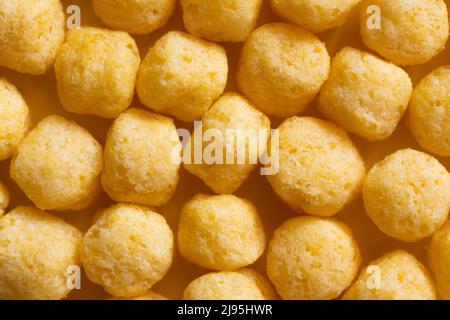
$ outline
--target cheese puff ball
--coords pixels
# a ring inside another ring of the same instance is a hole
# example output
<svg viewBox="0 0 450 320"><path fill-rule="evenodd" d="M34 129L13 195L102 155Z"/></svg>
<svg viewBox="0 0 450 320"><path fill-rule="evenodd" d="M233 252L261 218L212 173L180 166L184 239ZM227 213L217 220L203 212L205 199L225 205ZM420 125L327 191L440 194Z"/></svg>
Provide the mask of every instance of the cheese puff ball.
<svg viewBox="0 0 450 320"><path fill-rule="evenodd" d="M117 204L104 211L96 222L86 233L83 238L81 248L81 259L88 278L93 282L102 286L111 295L121 297L133 297L145 294L154 284L162 279L171 265L173 253L173 237L172 232L164 217L145 207L128 204Z"/></svg>
<svg viewBox="0 0 450 320"><path fill-rule="evenodd" d="M349 229L346 225L330 219L304 216L288 220L275 231L268 248L267 259L267 274L281 297L286 300L321 300L337 298L352 282L356 278L360 262L360 255L358 247Z"/></svg>
<svg viewBox="0 0 450 320"><path fill-rule="evenodd" d="M202 40L183 32L171 31L160 38L149 51L140 68L137 84L137 92L142 103L157 112L172 116L183 121L191 121L201 118L211 105L223 92L227 83L228 71L227 57L224 49L216 44Z"/></svg>
<svg viewBox="0 0 450 320"><path fill-rule="evenodd" d="M263 295L265 299L270 300L278 300L279 298L271 283L263 276L259 273L252 269L248 268L243 268L235 271L242 274L252 279L253 279Z"/></svg>
<svg viewBox="0 0 450 320"><path fill-rule="evenodd" d="M0 78L0 124L1 122L0 131L0 161L11 157L16 150L20 142L24 137L28 131L30 122L29 109L20 92L4 78Z"/></svg>
<svg viewBox="0 0 450 320"><path fill-rule="evenodd" d="M200 0L181 0L181 4L183 9L183 18L185 27L190 33L208 40L218 42L226 41L233 42L242 42L252 31L255 27L262 3L262 0L212 0L208 1Z"/></svg>
<svg viewBox="0 0 450 320"><path fill-rule="evenodd" d="M64 40L65 33L64 29L65 19L63 8L59 0L9 0L0 2L0 42L0 65L17 71L23 73L38 75L45 73L53 64L60 46Z"/></svg>
<svg viewBox="0 0 450 320"><path fill-rule="evenodd" d="M79 29L74 29L68 32L66 39L56 59L55 68L59 98L63 106L67 111L79 114L90 114L108 118L115 118L130 105L133 98L135 85L140 63L139 51L133 38L126 33L90 27L84 27Z"/></svg>
<svg viewBox="0 0 450 320"><path fill-rule="evenodd" d="M330 65L330 58L324 44L314 35L307 31L291 25L280 23L265 24L253 32L247 39L242 50L237 75L237 81L240 91L255 104L258 109L267 114L279 117L288 117L303 111L319 92L322 85L329 75Z"/></svg>
<svg viewBox="0 0 450 320"><path fill-rule="evenodd" d="M297 212L305 212L312 215L323 216L331 216L337 213L359 193L365 173L364 163L355 146L344 131L330 122L310 117L290 117L279 128L279 169L276 174L267 176L272 187L281 199Z"/></svg>
<svg viewBox="0 0 450 320"><path fill-rule="evenodd" d="M441 297L447 300L450 300L450 230L450 222L448 221L433 235L429 250L429 255L430 267L434 274L438 291Z"/></svg>
<svg viewBox="0 0 450 320"><path fill-rule="evenodd" d="M75 228L61 219L31 207L18 207L0 218L0 300L49 300L53 300L65 298L71 290L67 284L70 267L79 264L79 246L83 235Z"/></svg>
<svg viewBox="0 0 450 320"><path fill-rule="evenodd" d="M450 66L444 66L435 70L424 78L414 89L409 108L409 118L410 130L421 146L424 149L440 156L450 156Z"/></svg>
<svg viewBox="0 0 450 320"><path fill-rule="evenodd" d="M89 206L95 199L100 190L100 175L102 170L103 154L101 146L88 131L78 125L59 116L53 115L45 118L32 130L19 146L18 150L11 162L10 174L13 179L36 206L42 210L80 210Z"/></svg>
<svg viewBox="0 0 450 320"><path fill-rule="evenodd" d="M271 0L270 2L274 12L283 18L289 21L314 32L321 32L325 30L334 28L344 24L350 12L361 0Z"/></svg>
<svg viewBox="0 0 450 320"><path fill-rule="evenodd" d="M214 163L208 163L204 156L202 163L198 164L194 162L197 141L190 140L185 147L184 158L184 166L188 171L202 179L214 192L221 194L230 194L234 192L246 181L250 174L257 166L258 161L266 150L268 137L270 136L270 120L243 97L234 93L227 93L217 100L202 119L202 125L195 130L206 136L209 131L220 132L223 144L220 150L216 151L222 154L222 159ZM206 149L210 148L210 144L203 142L203 149L197 149L204 155L210 156ZM227 147L227 138L235 142L232 148ZM227 165L227 157L233 161ZM239 153L243 161L239 162ZM266 130L266 135L259 136ZM195 131L192 137L196 137Z"/></svg>
<svg viewBox="0 0 450 320"><path fill-rule="evenodd" d="M173 13L176 1L174 0L92 0L93 9L95 13L105 24L114 29L122 30L134 34L146 34L164 26L172 15Z"/></svg>
<svg viewBox="0 0 450 320"><path fill-rule="evenodd" d="M389 155L382 161L374 165L367 175L363 187L363 198L366 211L369 216L381 231L390 236L406 242L415 242L430 236L444 223L447 218L450 207L450 175L445 168L433 157L421 152L410 149L403 149Z"/></svg>
<svg viewBox="0 0 450 320"><path fill-rule="evenodd" d="M158 294L151 290L148 291L148 292L142 295L130 298L127 298L115 297L108 300L168 300L165 296Z"/></svg>
<svg viewBox="0 0 450 320"><path fill-rule="evenodd" d="M9 204L10 196L9 190L7 189L5 185L0 182L0 216L2 216L5 212L5 211Z"/></svg>
<svg viewBox="0 0 450 320"><path fill-rule="evenodd" d="M345 300L435 300L435 292L434 285L425 267L412 255L402 250L398 250L387 254L372 262L362 270L358 278L346 292L341 299Z"/></svg>
<svg viewBox="0 0 450 320"><path fill-rule="evenodd" d="M364 0L361 7L361 18L360 25L362 38L367 47L375 51L385 58L393 62L398 65L413 65L425 63L431 59L443 50L448 37L449 30L447 8L444 0ZM378 11L374 10L376 7Z"/></svg>
<svg viewBox="0 0 450 320"><path fill-rule="evenodd" d="M408 105L412 90L412 83L407 73L400 68L377 57L359 50L348 47L341 50L332 60L330 76L322 88L318 102L318 109L326 116L348 131L356 134L370 141L381 140L390 136L397 126Z"/></svg>
<svg viewBox="0 0 450 320"><path fill-rule="evenodd" d="M263 226L255 207L248 201L232 195L219 195L215 196L197 195L182 207L178 229L178 245L181 255L189 261L206 268L222 271L233 270L253 264L262 254L265 247L265 235Z"/></svg>
<svg viewBox="0 0 450 320"><path fill-rule="evenodd" d="M166 203L172 196L177 186L179 178L180 159L172 156L176 154L180 155L181 146L173 119L143 110L133 108L121 114L115 121L108 132L105 148L104 169L102 176L103 188L112 199L118 202L128 202L153 206L160 206Z"/></svg>

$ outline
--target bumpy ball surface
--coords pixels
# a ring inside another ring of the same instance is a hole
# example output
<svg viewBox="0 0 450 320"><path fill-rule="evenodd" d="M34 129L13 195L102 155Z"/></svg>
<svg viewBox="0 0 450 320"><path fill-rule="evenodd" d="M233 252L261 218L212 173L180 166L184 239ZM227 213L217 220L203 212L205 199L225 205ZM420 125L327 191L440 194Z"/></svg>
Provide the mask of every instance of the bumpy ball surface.
<svg viewBox="0 0 450 320"><path fill-rule="evenodd" d="M0 78L0 161L9 158L16 150L20 142L24 137L29 127L30 120L28 107L22 96L18 90L4 78Z"/></svg>
<svg viewBox="0 0 450 320"><path fill-rule="evenodd" d="M348 131L357 134L370 141L386 139L395 129L406 109L412 92L412 83L406 72L393 64L384 61L368 53L348 47L336 54L332 61L330 76L323 86L318 103L319 110L326 116Z"/></svg>
<svg viewBox="0 0 450 320"><path fill-rule="evenodd" d="M203 142L203 149L196 147L199 143L195 131L184 150L184 166L188 171L202 179L214 192L222 194L233 193L244 183L257 164L266 149L268 137L270 136L270 120L247 100L238 94L227 93L217 100L202 119L202 126L197 128L197 132L202 132L204 137L210 132L216 134L220 133L223 148L215 152L222 154L220 160L216 154L207 153L206 147L210 150L210 146L207 142ZM204 156L201 164L195 164L195 151ZM227 148L226 140L235 141L233 148ZM211 160L218 159L216 163L209 163L205 156L211 156ZM227 164L227 157L232 159L231 164ZM266 135L259 136L265 131ZM244 160L239 163L239 159ZM260 146L264 147L258 150Z"/></svg>
<svg viewBox="0 0 450 320"><path fill-rule="evenodd" d="M274 23L262 26L253 32L247 39L242 50L237 76L238 85L242 93L247 97L262 111L270 115L281 117L286 117L302 112L315 97L328 76L330 67L330 58L324 44L315 36L309 32L291 25L280 23Z"/></svg>
<svg viewBox="0 0 450 320"><path fill-rule="evenodd" d="M108 118L114 118L129 106L132 100L138 71L140 63L139 52L134 39L125 33L96 28L85 27L69 31L65 41L56 59L55 70L59 97L64 108L71 112L79 114L91 114Z"/></svg>
<svg viewBox="0 0 450 320"><path fill-rule="evenodd" d="M102 170L103 155L101 145L91 136L88 131L78 125L59 116L49 116L41 121L20 144L16 154L12 160L10 171L11 176L28 197L39 208L43 210L79 210L88 207L100 190L100 174Z"/></svg>
<svg viewBox="0 0 450 320"><path fill-rule="evenodd" d="M0 2L0 40L0 65L13 69L22 73L35 74L43 74L53 65L57 52L64 39L65 30L64 32L65 19L62 5L59 0L9 0Z"/></svg>
<svg viewBox="0 0 450 320"><path fill-rule="evenodd" d="M221 42L219 41L241 42L245 39L255 27L258 16L261 8L262 0L211 0L207 1L201 0L181 0L183 11L183 18L186 29L191 33L199 37L212 41Z"/></svg>
<svg viewBox="0 0 450 320"><path fill-rule="evenodd" d="M265 235L263 226L255 207L250 202L231 195L210 196L204 195L197 195L184 206L181 213L178 229L178 245L181 255L190 261L206 268L217 270L234 270L254 263L263 253L265 246Z"/></svg>
<svg viewBox="0 0 450 320"><path fill-rule="evenodd" d="M139 73L137 84L137 92L143 104L157 112L173 116L183 121L191 121L201 118L213 103L224 91L228 75L228 64L225 51L222 47L182 32L172 31L161 37L149 51L142 64Z"/></svg>
<svg viewBox="0 0 450 320"><path fill-rule="evenodd" d="M129 202L147 205L158 206L165 204L172 196L178 184L180 162L179 155L181 151L181 145L172 119L146 111L132 108L119 116L114 122L108 133L105 148L105 166L102 178L102 182L104 189L113 200L120 202Z"/></svg>
<svg viewBox="0 0 450 320"><path fill-rule="evenodd" d="M77 229L60 219L31 207L19 207L0 218L0 299L63 299L70 291L67 285L68 268L78 264L78 251L82 235Z"/></svg>
<svg viewBox="0 0 450 320"><path fill-rule="evenodd" d="M448 37L449 30L447 8L444 0L364 0L361 9L361 35L364 42L369 48L377 52L382 56L390 60L399 65L412 65L425 63L443 50Z"/></svg>
<svg viewBox="0 0 450 320"><path fill-rule="evenodd" d="M253 279L263 295L265 299L271 300L275 300L279 299L279 297L269 280L264 277L264 276L252 269L248 268L245 268L241 269L235 271L242 274L243 274L248 277L252 279Z"/></svg>
<svg viewBox="0 0 450 320"><path fill-rule="evenodd" d="M360 262L360 256L358 247L351 234L350 230L343 224L331 219L308 217L299 217L287 221L276 230L269 244L267 259L267 271L270 279L283 299L335 299L350 285L357 275Z"/></svg>
<svg viewBox="0 0 450 320"><path fill-rule="evenodd" d="M122 297L132 297L145 294L154 284L162 279L168 270L172 262L173 250L173 238L172 231L163 217L147 208L134 205L118 204L104 211L83 237L81 248L81 259L88 278L93 282L102 286L111 295Z"/></svg>
<svg viewBox="0 0 450 320"><path fill-rule="evenodd" d="M435 291L433 283L426 268L412 255L402 250L398 250L385 255L378 259L372 262L362 270L358 278L342 297L345 300L435 300Z"/></svg>
<svg viewBox="0 0 450 320"><path fill-rule="evenodd" d="M9 204L10 196L9 190L7 189L5 185L3 185L0 181L0 216L2 216L5 212L5 211Z"/></svg>
<svg viewBox="0 0 450 320"><path fill-rule="evenodd" d="M429 250L429 259L432 272L433 271L436 281L437 288L440 295L445 299L450 300L450 229L450 222L446 222L444 226L433 235Z"/></svg>
<svg viewBox="0 0 450 320"><path fill-rule="evenodd" d="M279 128L279 169L276 174L267 176L270 183L277 194L290 206L296 211L321 216L330 216L337 213L359 193L365 173L364 163L356 148L345 132L331 123L319 119L307 117L293 117L286 120Z"/></svg>

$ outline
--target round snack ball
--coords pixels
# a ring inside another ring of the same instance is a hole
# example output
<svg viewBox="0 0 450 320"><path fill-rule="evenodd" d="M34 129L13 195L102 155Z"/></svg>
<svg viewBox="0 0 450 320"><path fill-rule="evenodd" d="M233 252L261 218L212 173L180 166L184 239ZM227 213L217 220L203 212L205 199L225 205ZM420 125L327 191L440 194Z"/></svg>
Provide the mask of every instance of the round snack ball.
<svg viewBox="0 0 450 320"><path fill-rule="evenodd" d="M165 296L158 294L151 290L148 291L148 292L142 295L130 298L112 297L114 298L108 299L111 300L169 300Z"/></svg>
<svg viewBox="0 0 450 320"><path fill-rule="evenodd" d="M423 148L431 152L441 156L450 156L450 66L444 66L435 70L424 78L414 89L409 108L409 121L411 131L421 146Z"/></svg>
<svg viewBox="0 0 450 320"><path fill-rule="evenodd" d="M341 298L344 300L435 300L435 292L434 285L425 267L412 255L402 250L398 250L385 255L371 263L363 269L357 279Z"/></svg>
<svg viewBox="0 0 450 320"><path fill-rule="evenodd" d="M364 0L361 7L361 20L360 25L362 38L367 47L377 52L382 56L398 65L410 65L423 64L431 59L443 50L448 37L449 27L447 8L444 0ZM378 11L372 9L377 7Z"/></svg>
<svg viewBox="0 0 450 320"><path fill-rule="evenodd" d="M184 149L184 166L186 170L199 177L215 192L221 194L232 194L246 181L250 174L257 166L258 162L266 150L267 142L270 132L270 120L243 97L234 93L227 93L217 100L202 118L202 124L194 130L203 132L203 138L209 133L216 135L220 132L223 143L218 151L209 146L213 144L203 143L203 150L197 147L198 143L195 139L197 136L195 131L193 135L194 143L190 139ZM208 162L204 157L202 163L196 164L194 160L196 149L203 155L211 156L212 160L218 160L213 163ZM226 143L227 139L235 142L231 150ZM227 157L234 161L227 163ZM216 159L219 152L221 154L220 158ZM265 131L266 135L259 135ZM239 159L244 160L239 163Z"/></svg>
<svg viewBox="0 0 450 320"><path fill-rule="evenodd" d="M268 280L263 276L259 273L252 269L248 268L243 268L235 271L253 279L263 295L265 299L270 300L277 300L280 298L279 297L276 292L269 280Z"/></svg>
<svg viewBox="0 0 450 320"><path fill-rule="evenodd" d="M62 46L56 60L55 69L59 97L63 106L67 111L79 114L90 114L108 118L115 118L131 104L134 94L135 85L140 63L139 51L133 38L124 32L88 27L82 27L68 32L65 42Z"/></svg>
<svg viewBox="0 0 450 320"><path fill-rule="evenodd" d="M28 107L22 96L18 90L4 78L0 78L0 124L1 122L0 131L0 161L11 157L16 150L20 142L26 134L29 128L30 119Z"/></svg>
<svg viewBox="0 0 450 320"><path fill-rule="evenodd" d="M59 116L53 115L45 118L32 130L19 146L17 152L11 162L10 174L13 179L36 206L42 210L80 210L89 206L100 192L100 174L102 170L103 154L101 146L88 131L78 125Z"/></svg>
<svg viewBox="0 0 450 320"><path fill-rule="evenodd" d="M263 226L255 207L250 202L231 195L225 195L209 196L200 194L191 199L182 209L178 229L178 245L181 255L189 261L205 268L222 271L233 270L253 264L262 254L265 248L265 235Z"/></svg>
<svg viewBox="0 0 450 320"><path fill-rule="evenodd" d="M181 0L181 4L183 9L183 19L185 27L190 33L208 40L218 42L226 41L233 42L243 42L255 27L262 3L262 0L211 0L207 1L201 0Z"/></svg>
<svg viewBox="0 0 450 320"><path fill-rule="evenodd" d="M273 9L278 15L287 20L298 25L314 32L320 32L340 26L344 24L350 12L361 0L271 0L270 2Z"/></svg>
<svg viewBox="0 0 450 320"><path fill-rule="evenodd" d="M31 207L18 207L0 218L0 300L28 300L33 299L52 300L65 298L71 290L67 287L68 268L79 264L78 251L82 236L78 230L61 219L53 216Z"/></svg>
<svg viewBox="0 0 450 320"><path fill-rule="evenodd" d="M430 267L434 274L438 291L441 297L447 300L450 300L450 229L450 223L448 220L442 228L437 231L433 236L429 249L429 255Z"/></svg>
<svg viewBox="0 0 450 320"><path fill-rule="evenodd" d="M450 175L445 168L433 157L421 152L410 149L402 149L390 155L378 163L368 172L363 185L363 198L366 211L369 216L381 231L390 236L406 242L415 242L430 236L444 223L447 218L450 207Z"/></svg>
<svg viewBox="0 0 450 320"><path fill-rule="evenodd" d="M359 193L365 174L365 168L364 163L356 148L344 130L327 121L309 117L290 117L279 128L279 169L276 174L266 176L277 195L297 212L305 212L312 215L323 216L331 216L337 213Z"/></svg>
<svg viewBox="0 0 450 320"><path fill-rule="evenodd" d="M0 2L0 42L0 65L24 73L37 75L45 73L53 64L60 46L64 40L65 33L64 29L65 19L63 8L59 0L9 0Z"/></svg>
<svg viewBox="0 0 450 320"><path fill-rule="evenodd" d="M373 55L353 48L347 47L336 54L332 61L330 76L322 88L318 102L318 109L327 117L348 131L356 134L370 141L381 140L390 136L397 126L407 107L412 91L412 84L408 75L404 70Z"/></svg>
<svg viewBox="0 0 450 320"><path fill-rule="evenodd" d="M324 44L314 35L307 31L291 25L280 23L265 24L253 32L246 40L241 55L237 75L237 83L242 93L254 103L258 109L267 114L279 117L288 117L303 111L319 92L322 85L329 75L330 65L330 58Z"/></svg>
<svg viewBox="0 0 450 320"><path fill-rule="evenodd" d="M133 108L121 114L115 121L108 132L104 154L104 171L102 175L103 188L112 199L118 202L128 202L153 206L165 205L172 196L177 186L179 178L180 158L175 158L175 154L180 154L182 148L173 119L143 110Z"/></svg>
<svg viewBox="0 0 450 320"><path fill-rule="evenodd" d="M109 294L120 297L133 297L145 294L154 284L162 279L171 265L173 254L173 237L172 232L164 217L145 207L128 204L119 204L106 209L86 233L83 238L81 248L81 259L88 278L93 282L102 286Z"/></svg>
<svg viewBox="0 0 450 320"><path fill-rule="evenodd" d="M176 1L174 0L92 0L93 9L95 13L105 24L114 29L123 30L133 34L146 34L164 26L172 15L173 13Z"/></svg>
<svg viewBox="0 0 450 320"><path fill-rule="evenodd" d="M5 211L9 204L10 196L9 190L7 189L5 185L0 182L0 216L2 216L5 212Z"/></svg>
<svg viewBox="0 0 450 320"><path fill-rule="evenodd" d="M183 121L191 121L201 118L211 105L223 92L227 83L228 71L227 57L224 49L216 44L199 39L183 32L171 31L159 39L149 51L142 64L139 71L137 85L137 92L142 103L157 112L173 116Z"/></svg>
<svg viewBox="0 0 450 320"><path fill-rule="evenodd" d="M310 217L305 216L291 219L282 224L275 232L269 244L267 258L267 272L270 279L275 286L277 291L284 300L321 300L337 298L352 282L356 278L360 262L360 255L358 247L352 236L350 229L344 224L331 219Z"/></svg>

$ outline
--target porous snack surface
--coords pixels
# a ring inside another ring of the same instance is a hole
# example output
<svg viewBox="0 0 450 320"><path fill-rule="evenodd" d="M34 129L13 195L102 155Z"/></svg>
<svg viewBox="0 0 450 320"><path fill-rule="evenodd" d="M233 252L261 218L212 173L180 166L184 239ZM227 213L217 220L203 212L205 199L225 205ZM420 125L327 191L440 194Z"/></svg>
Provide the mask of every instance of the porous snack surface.
<svg viewBox="0 0 450 320"><path fill-rule="evenodd" d="M450 222L447 221L442 228L433 235L431 243L429 249L429 261L432 272L433 271L436 282L436 286L441 297L449 301L450 297L450 271L449 267L450 261Z"/></svg>
<svg viewBox="0 0 450 320"><path fill-rule="evenodd" d="M164 296L157 293L152 290L149 290L148 292L142 295L134 297L128 298L114 297L109 300L168 300L167 297Z"/></svg>
<svg viewBox="0 0 450 320"><path fill-rule="evenodd" d="M10 199L10 195L9 191L5 185L0 182L0 216L2 216L5 212L5 211L9 204Z"/></svg>

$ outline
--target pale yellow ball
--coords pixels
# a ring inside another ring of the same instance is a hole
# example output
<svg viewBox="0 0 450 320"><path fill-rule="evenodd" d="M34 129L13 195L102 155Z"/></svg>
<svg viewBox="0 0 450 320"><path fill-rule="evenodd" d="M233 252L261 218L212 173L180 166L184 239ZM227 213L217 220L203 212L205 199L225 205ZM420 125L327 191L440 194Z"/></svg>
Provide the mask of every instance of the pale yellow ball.
<svg viewBox="0 0 450 320"><path fill-rule="evenodd" d="M37 209L29 207L18 207L0 218L0 300L20 299L31 300L40 299L44 300L65 298L71 290L67 285L67 277L71 268L79 264L79 247L82 235L78 230L61 219L50 215Z"/></svg>
<svg viewBox="0 0 450 320"><path fill-rule="evenodd" d="M390 136L396 128L407 107L412 91L412 83L407 73L402 69L373 55L350 47L346 47L336 54L332 61L330 76L322 88L318 102L318 109L327 117L348 131L356 134L370 141L383 140Z"/></svg>
<svg viewBox="0 0 450 320"><path fill-rule="evenodd" d="M447 221L442 228L437 231L433 236L429 249L429 255L430 267L434 274L438 291L441 297L447 300L450 300L450 222Z"/></svg>
<svg viewBox="0 0 450 320"><path fill-rule="evenodd" d="M221 194L230 194L236 191L248 178L250 174L257 166L265 152L270 132L270 120L243 97L234 93L226 93L216 101L203 117L201 125L196 130L185 147L183 156L184 166L187 170L201 179L215 192ZM206 142L201 143L203 148L199 147L199 139L208 136L209 133L217 138L214 143L218 148L212 148L210 143ZM195 164L195 152L203 156L200 164ZM226 141L234 141L234 145L228 148ZM227 164L227 158L232 160Z"/></svg>
<svg viewBox="0 0 450 320"><path fill-rule="evenodd" d="M60 46L64 40L65 30L64 32L65 19L63 8L59 0L9 0L0 2L0 44L0 65L4 66L23 73L38 75L46 72L53 64Z"/></svg>
<svg viewBox="0 0 450 320"><path fill-rule="evenodd" d="M252 269L248 268L245 268L241 269L235 271L242 274L243 274L248 277L252 279L253 279L263 295L265 299L270 300L277 300L280 298L279 297L270 281L264 277L264 276Z"/></svg>
<svg viewBox="0 0 450 320"><path fill-rule="evenodd" d="M352 236L350 229L345 225L332 219L309 217L297 217L289 220L282 224L275 232L269 244L267 256L267 273L277 291L284 300L322 300L336 298L350 285L357 275L360 262L360 255L358 247Z"/></svg>
<svg viewBox="0 0 450 320"><path fill-rule="evenodd" d="M88 131L80 126L59 116L53 115L45 118L34 128L22 142L11 162L10 174L13 179L36 206L42 210L80 210L89 206L95 199L100 190L100 176L103 166L103 156L102 147Z"/></svg>
<svg viewBox="0 0 450 320"><path fill-rule="evenodd" d="M435 70L421 80L414 90L410 103L409 110L409 122L411 131L421 146L424 149L440 156L450 156L450 66L444 66Z"/></svg>
<svg viewBox="0 0 450 320"><path fill-rule="evenodd" d="M283 18L302 27L315 32L320 32L340 26L344 24L351 11L361 0L271 0L270 2L274 12Z"/></svg>
<svg viewBox="0 0 450 320"><path fill-rule="evenodd" d="M387 254L372 262L362 270L358 278L345 293L342 298L344 300L435 300L435 292L434 285L426 268L412 255L402 250L398 250Z"/></svg>
<svg viewBox="0 0 450 320"><path fill-rule="evenodd" d="M152 286L163 278L171 265L173 254L173 237L172 232L164 217L145 207L129 204L117 204L104 211L95 223L86 233L83 238L81 248L81 259L88 278L94 283L101 285L109 294L120 297L133 297L145 294Z"/></svg>
<svg viewBox="0 0 450 320"><path fill-rule="evenodd" d="M223 92L227 83L228 71L227 57L224 49L216 44L202 40L188 34L176 31L171 31L162 37L151 47L140 68L137 84L137 92L142 103L154 111L172 116L183 121L191 121L201 118L211 105Z"/></svg>
<svg viewBox="0 0 450 320"><path fill-rule="evenodd" d="M10 199L10 195L9 191L5 185L0 182L0 216L2 216L5 212L5 211L9 204Z"/></svg>
<svg viewBox="0 0 450 320"><path fill-rule="evenodd" d="M327 121L309 117L291 117L283 122L279 129L279 169L276 174L267 176L272 187L279 197L297 212L305 212L312 215L323 216L331 216L337 213L359 193L365 173L364 163L358 151L348 136L342 129Z"/></svg>
<svg viewBox="0 0 450 320"><path fill-rule="evenodd" d="M114 297L108 300L167 300L169 299L164 296L159 294L151 290L148 291L148 292L142 295L134 297L127 298L119 297Z"/></svg>
<svg viewBox="0 0 450 320"><path fill-rule="evenodd" d="M415 65L427 62L443 50L449 34L449 26L447 8L444 0L364 0L361 7L360 21L361 35L366 46L375 51L385 58L399 65Z"/></svg>
<svg viewBox="0 0 450 320"><path fill-rule="evenodd" d="M303 111L319 92L322 85L328 76L330 68L330 58L324 43L311 33L295 26L281 23L272 23L263 26L255 30L247 39L242 50L237 75L237 81L240 91L255 104L258 109L267 114L279 117L288 117Z"/></svg>
<svg viewBox="0 0 450 320"><path fill-rule="evenodd" d="M262 254L265 248L265 236L264 229L256 208L248 201L232 195L209 196L200 194L191 199L182 209L178 226L178 245L181 255L189 261L205 268L222 271L238 269L254 263Z"/></svg>
<svg viewBox="0 0 450 320"><path fill-rule="evenodd" d="M139 51L133 38L126 33L91 27L83 27L68 32L65 42L62 46L56 60L55 71L57 82L57 88L60 100L63 106L67 111L82 115L89 114L107 118L115 118L130 105L133 99L137 74L140 64Z"/></svg>
<svg viewBox="0 0 450 320"><path fill-rule="evenodd" d="M211 41L220 42L224 41L233 42L243 42L255 27L262 3L262 0L211 0L207 1L201 0L181 0L181 4L183 9L183 19L186 29L193 34Z"/></svg>
<svg viewBox="0 0 450 320"><path fill-rule="evenodd" d="M93 9L95 13L105 24L114 29L123 30L133 34L146 34L162 27L166 24L172 15L175 7L176 0L92 0Z"/></svg>
<svg viewBox="0 0 450 320"><path fill-rule="evenodd" d="M30 119L28 107L22 96L15 86L10 83L4 78L0 78L0 161L11 157L16 150L19 144L26 134L29 128Z"/></svg>
<svg viewBox="0 0 450 320"><path fill-rule="evenodd" d="M375 165L368 173L363 186L363 193L364 205L367 213L380 230L390 236L406 242L414 242L430 236L444 223L447 218L450 207L450 175L445 168L433 157L424 153L410 149L402 149L388 156L383 160Z"/></svg>

